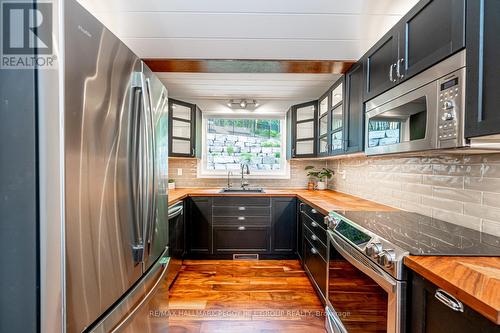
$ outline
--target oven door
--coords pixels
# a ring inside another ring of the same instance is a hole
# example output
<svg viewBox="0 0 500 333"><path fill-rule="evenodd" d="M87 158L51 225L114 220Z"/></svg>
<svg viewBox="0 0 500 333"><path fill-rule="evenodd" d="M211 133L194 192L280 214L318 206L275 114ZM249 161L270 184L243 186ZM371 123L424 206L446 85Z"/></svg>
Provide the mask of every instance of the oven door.
<svg viewBox="0 0 500 333"><path fill-rule="evenodd" d="M367 333L376 332L399 333L403 332L404 322L404 295L406 284L395 279L376 265L334 231L328 230L328 275L327 296L328 300L326 326L329 333Z"/></svg>
<svg viewBox="0 0 500 333"><path fill-rule="evenodd" d="M388 91L387 100L384 104L376 105L366 113L365 138L365 149L367 155L383 154L426 150L438 148L437 137L438 96L438 84L436 80L423 86L398 97L392 96Z"/></svg>

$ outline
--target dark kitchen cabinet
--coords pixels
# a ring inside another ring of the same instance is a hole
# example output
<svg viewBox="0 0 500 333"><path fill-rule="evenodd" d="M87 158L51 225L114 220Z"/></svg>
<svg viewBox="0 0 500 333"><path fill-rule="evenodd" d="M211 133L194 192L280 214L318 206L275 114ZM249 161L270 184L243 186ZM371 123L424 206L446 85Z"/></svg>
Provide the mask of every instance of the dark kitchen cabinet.
<svg viewBox="0 0 500 333"><path fill-rule="evenodd" d="M365 58L366 75L365 100L368 100L378 95L396 85L397 81L396 72L396 63L398 58L399 34L397 27L394 27L387 33L366 53Z"/></svg>
<svg viewBox="0 0 500 333"><path fill-rule="evenodd" d="M269 226L256 226L248 225L245 223L240 223L239 225L219 226L214 226L213 232L214 244L214 251L216 254L227 253L234 254L265 253L269 252Z"/></svg>
<svg viewBox="0 0 500 333"><path fill-rule="evenodd" d="M187 221L187 241L188 249L190 254L212 254L212 197L193 197L188 200L189 211L187 213L188 218Z"/></svg>
<svg viewBox="0 0 500 333"><path fill-rule="evenodd" d="M364 78L363 61L361 60L352 66L349 71L345 75L345 126L345 141L344 152L349 154L364 151L364 128L365 118L363 98L363 82Z"/></svg>
<svg viewBox="0 0 500 333"><path fill-rule="evenodd" d="M292 197L276 197L272 199L272 220L271 249L272 252L278 254L285 254L292 255L296 250L296 232L297 226L296 198Z"/></svg>
<svg viewBox="0 0 500 333"><path fill-rule="evenodd" d="M317 139L318 101L312 101L310 102L304 103L292 106L290 111L291 123L290 125L291 129L291 134L290 157L293 158L317 157Z"/></svg>
<svg viewBox="0 0 500 333"><path fill-rule="evenodd" d="M169 157L201 157L201 111L197 105L174 99L169 99Z"/></svg>
<svg viewBox="0 0 500 333"><path fill-rule="evenodd" d="M408 332L413 333L442 333L446 332L461 333L468 333L475 332L488 333L499 332L499 326L476 312L448 293L422 277L412 272L411 284L409 294L408 309ZM455 310L450 306L456 306ZM449 305L444 304L449 302Z"/></svg>
<svg viewBox="0 0 500 333"><path fill-rule="evenodd" d="M318 291L324 303L326 293L327 267L326 259L321 256L319 251L306 239L304 241L304 265L311 278L313 284Z"/></svg>
<svg viewBox="0 0 500 333"><path fill-rule="evenodd" d="M369 100L384 92L403 81L419 73L465 47L465 0L421 0L386 34L365 54L365 82L364 101Z"/></svg>
<svg viewBox="0 0 500 333"><path fill-rule="evenodd" d="M336 81L329 92L330 99L331 103L330 104L328 133L329 141L329 155L344 154L344 136L346 135L345 126L345 107L344 98L345 94L344 87L345 89L344 76Z"/></svg>
<svg viewBox="0 0 500 333"><path fill-rule="evenodd" d="M457 52L465 47L465 0L424 0L417 3L403 18L398 25L399 29L399 64L396 64L396 71L399 67L400 77L397 79L404 79L415 75L435 64L441 60Z"/></svg>
<svg viewBox="0 0 500 333"><path fill-rule="evenodd" d="M465 129L465 138L500 134L500 111L498 107L500 103L500 67L499 63L500 55L500 2L493 0L478 1L470 0L467 3L467 48L466 52L467 64L466 78L467 78Z"/></svg>
<svg viewBox="0 0 500 333"><path fill-rule="evenodd" d="M322 157L329 155L330 137L329 135L330 131L330 109L331 105L330 98L330 89L319 99L318 104L318 121L317 125L318 141L317 139L318 144L316 148L317 150L317 156Z"/></svg>

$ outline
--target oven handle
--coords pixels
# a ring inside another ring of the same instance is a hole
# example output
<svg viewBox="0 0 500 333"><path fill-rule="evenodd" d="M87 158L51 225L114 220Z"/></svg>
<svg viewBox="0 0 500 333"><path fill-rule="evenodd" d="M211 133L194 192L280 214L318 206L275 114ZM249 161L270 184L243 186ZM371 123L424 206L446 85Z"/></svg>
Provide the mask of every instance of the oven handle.
<svg viewBox="0 0 500 333"><path fill-rule="evenodd" d="M328 306L325 309L326 314L327 332L330 333L348 333L346 329L338 316L334 310Z"/></svg>
<svg viewBox="0 0 500 333"><path fill-rule="evenodd" d="M371 278L378 284L387 292L391 293L395 292L397 287L397 283L395 279L383 270L374 265L370 266L364 262L357 260L354 256L344 249L341 243L346 246L353 247L329 229L327 233L329 240L338 252L350 263Z"/></svg>

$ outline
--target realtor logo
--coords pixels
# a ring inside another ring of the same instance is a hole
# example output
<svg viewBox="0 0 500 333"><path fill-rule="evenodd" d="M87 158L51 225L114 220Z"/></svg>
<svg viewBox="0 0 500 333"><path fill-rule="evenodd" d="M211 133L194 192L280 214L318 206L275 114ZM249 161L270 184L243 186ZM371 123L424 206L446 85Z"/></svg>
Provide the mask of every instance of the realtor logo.
<svg viewBox="0 0 500 333"><path fill-rule="evenodd" d="M22 1L14 2L2 2L1 14L2 22L2 53L1 66L3 69L10 68L53 68L56 58L53 54L52 29L53 29L53 5L49 2L37 2L36 4Z"/></svg>

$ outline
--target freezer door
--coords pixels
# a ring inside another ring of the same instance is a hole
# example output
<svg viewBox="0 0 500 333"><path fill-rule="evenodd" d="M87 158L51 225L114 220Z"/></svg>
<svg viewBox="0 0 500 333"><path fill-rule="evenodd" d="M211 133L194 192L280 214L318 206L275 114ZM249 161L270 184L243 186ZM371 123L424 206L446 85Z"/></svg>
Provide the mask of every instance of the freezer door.
<svg viewBox="0 0 500 333"><path fill-rule="evenodd" d="M108 314L99 322L89 330L89 333L155 333L168 331L168 286L165 282L166 277L169 273L170 265L170 261L166 254L166 248L160 257L137 283L123 298L114 308L113 311Z"/></svg>
<svg viewBox="0 0 500 333"><path fill-rule="evenodd" d="M145 251L145 269L147 269L155 262L167 245L168 241L168 112L168 95L167 90L161 82L151 70L143 63L143 84L145 92L144 98L148 99L150 104L149 111L151 115L145 116L151 123L151 135L148 135L152 149L149 158L149 162L152 172L147 184L152 183L146 191L151 199L146 200L149 204L148 209L152 209L146 222Z"/></svg>
<svg viewBox="0 0 500 333"><path fill-rule="evenodd" d="M138 183L139 174L138 127L138 102L141 92L134 80L141 71L141 61L118 39L75 1L65 1L65 85L64 136L66 268L65 273L67 333L81 332L92 324L126 292L142 276L143 268L141 260L142 220L138 219L137 203L141 195Z"/></svg>

